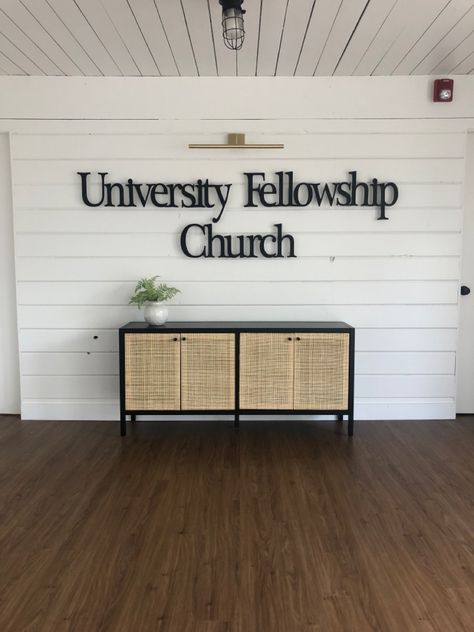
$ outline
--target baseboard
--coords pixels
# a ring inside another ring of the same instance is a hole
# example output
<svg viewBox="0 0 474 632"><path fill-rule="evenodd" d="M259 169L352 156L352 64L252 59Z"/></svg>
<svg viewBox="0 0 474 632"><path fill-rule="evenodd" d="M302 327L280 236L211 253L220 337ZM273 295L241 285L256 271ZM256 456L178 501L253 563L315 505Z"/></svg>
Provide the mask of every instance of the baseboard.
<svg viewBox="0 0 474 632"><path fill-rule="evenodd" d="M414 400L356 400L355 407L355 419L380 420L450 419L456 416L455 403L453 399L438 399ZM21 415L23 420L101 420L105 421L114 420L119 420L119 403L115 400L27 400L23 402ZM178 420L197 419L195 417L185 415L174 418ZM215 416L203 415L201 419L214 420ZM282 419L277 415L269 415L264 418ZM308 419L305 417L295 415L295 419ZM230 421L233 416L227 416ZM242 420L246 419L243 415Z"/></svg>

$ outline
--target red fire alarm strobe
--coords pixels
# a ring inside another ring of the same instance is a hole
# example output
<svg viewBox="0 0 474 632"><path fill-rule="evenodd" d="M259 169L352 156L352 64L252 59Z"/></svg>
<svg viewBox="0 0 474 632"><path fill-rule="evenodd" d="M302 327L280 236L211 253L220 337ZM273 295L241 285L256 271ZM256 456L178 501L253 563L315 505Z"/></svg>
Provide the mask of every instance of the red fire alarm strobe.
<svg viewBox="0 0 474 632"><path fill-rule="evenodd" d="M434 81L433 102L451 102L453 99L453 85L454 83L452 79L438 79Z"/></svg>

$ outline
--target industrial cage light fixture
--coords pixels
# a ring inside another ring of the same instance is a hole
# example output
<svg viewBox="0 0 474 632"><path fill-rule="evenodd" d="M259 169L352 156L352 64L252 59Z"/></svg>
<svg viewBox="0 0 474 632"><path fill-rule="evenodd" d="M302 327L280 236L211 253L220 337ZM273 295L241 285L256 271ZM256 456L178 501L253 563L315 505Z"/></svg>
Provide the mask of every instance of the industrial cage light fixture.
<svg viewBox="0 0 474 632"><path fill-rule="evenodd" d="M222 16L223 38L226 47L232 50L241 50L245 35L243 14L246 12L242 8L243 0L218 0L222 7Z"/></svg>

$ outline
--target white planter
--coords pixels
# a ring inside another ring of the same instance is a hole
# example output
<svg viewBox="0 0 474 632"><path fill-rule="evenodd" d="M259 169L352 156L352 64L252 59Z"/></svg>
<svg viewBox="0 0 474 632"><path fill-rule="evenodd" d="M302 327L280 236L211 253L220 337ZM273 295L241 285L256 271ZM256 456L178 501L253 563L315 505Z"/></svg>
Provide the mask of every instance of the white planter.
<svg viewBox="0 0 474 632"><path fill-rule="evenodd" d="M162 325L167 321L168 317L168 308L159 302L150 302L145 305L144 312L144 317L146 322L153 326L158 326Z"/></svg>

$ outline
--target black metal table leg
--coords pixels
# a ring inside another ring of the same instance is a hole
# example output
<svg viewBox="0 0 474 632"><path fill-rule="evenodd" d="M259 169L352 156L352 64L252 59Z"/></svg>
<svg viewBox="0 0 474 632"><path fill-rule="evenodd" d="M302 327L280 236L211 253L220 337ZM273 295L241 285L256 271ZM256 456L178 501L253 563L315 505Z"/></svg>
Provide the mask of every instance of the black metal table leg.
<svg viewBox="0 0 474 632"><path fill-rule="evenodd" d="M354 433L354 423L353 414L349 414L348 419L348 436L352 437Z"/></svg>
<svg viewBox="0 0 474 632"><path fill-rule="evenodd" d="M126 417L125 415L121 415L120 424L120 432L121 436L125 436L126 434Z"/></svg>
<svg viewBox="0 0 474 632"><path fill-rule="evenodd" d="M239 413L236 413L234 417L234 428L239 428L240 421L240 417Z"/></svg>
<svg viewBox="0 0 474 632"><path fill-rule="evenodd" d="M344 415L342 414L338 414L337 417L338 421L340 422L344 421L343 420Z"/></svg>

